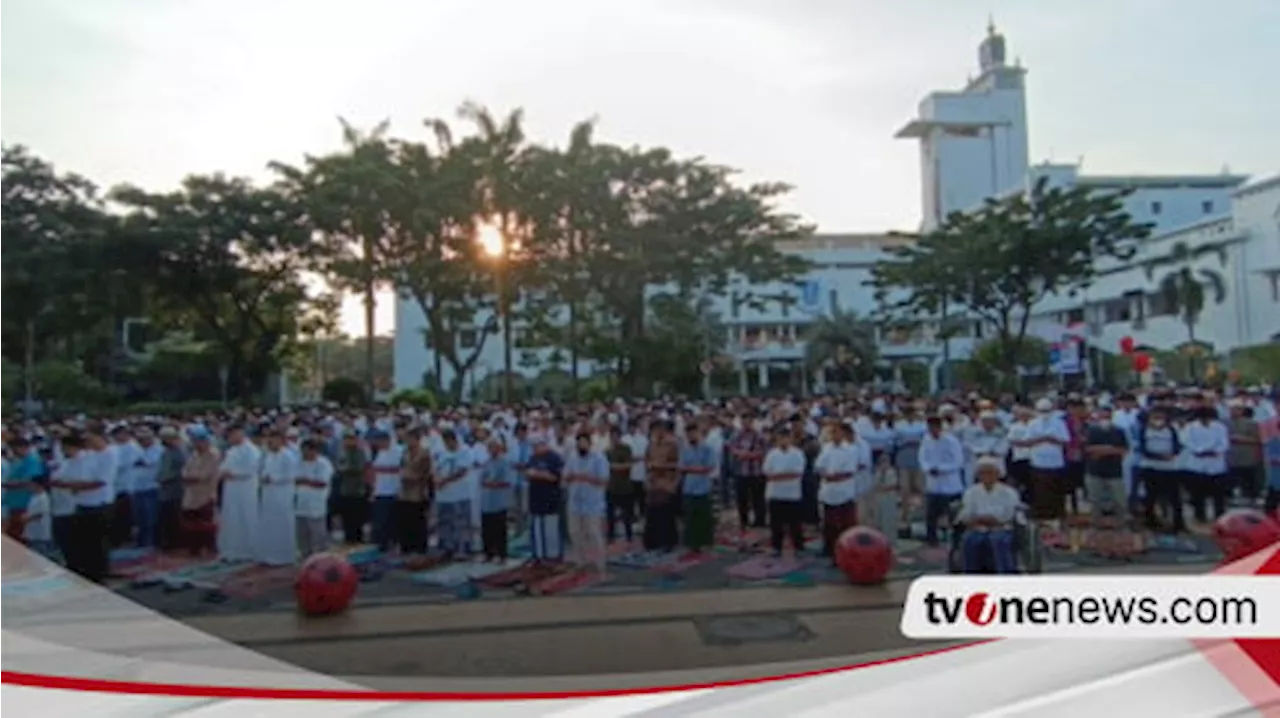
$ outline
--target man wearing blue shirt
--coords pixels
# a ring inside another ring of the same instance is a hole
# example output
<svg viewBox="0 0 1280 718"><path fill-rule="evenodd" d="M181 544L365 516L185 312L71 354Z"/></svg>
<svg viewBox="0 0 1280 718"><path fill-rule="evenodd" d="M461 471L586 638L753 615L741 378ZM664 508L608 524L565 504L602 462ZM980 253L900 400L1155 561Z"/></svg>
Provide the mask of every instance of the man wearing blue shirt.
<svg viewBox="0 0 1280 718"><path fill-rule="evenodd" d="M684 505L685 541L687 548L696 552L709 548L713 544L715 523L711 496L712 486L711 475L715 466L714 450L702 441L701 428L691 424L686 431L687 442L680 452L681 491Z"/></svg>
<svg viewBox="0 0 1280 718"><path fill-rule="evenodd" d="M5 533L15 539L21 537L24 517L32 494L31 485L45 474L45 466L36 449L25 439L19 438L10 443L15 457L3 482L3 503L8 518L5 527Z"/></svg>
<svg viewBox="0 0 1280 718"><path fill-rule="evenodd" d="M530 536L534 561L538 563L563 560L563 546L560 521L563 504L561 482L564 465L563 459L548 446L545 436L537 436L532 441L533 452L529 459L525 472L528 483L528 505L530 521Z"/></svg>

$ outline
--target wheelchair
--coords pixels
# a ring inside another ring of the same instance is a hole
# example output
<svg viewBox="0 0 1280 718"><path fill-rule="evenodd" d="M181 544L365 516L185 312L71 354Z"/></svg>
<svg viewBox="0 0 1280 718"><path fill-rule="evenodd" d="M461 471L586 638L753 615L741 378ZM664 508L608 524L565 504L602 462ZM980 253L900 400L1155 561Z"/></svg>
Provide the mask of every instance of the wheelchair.
<svg viewBox="0 0 1280 718"><path fill-rule="evenodd" d="M1013 526L1014 539L1013 554L1016 572L1024 574L1040 574L1043 570L1043 547L1039 526L1027 518L1026 505L1020 505L1014 517ZM949 524L949 542L948 569L951 574L965 574L963 543L966 526L957 520L960 512L961 503L958 499L950 505L948 514ZM994 558L988 553L983 565L975 574L995 574Z"/></svg>

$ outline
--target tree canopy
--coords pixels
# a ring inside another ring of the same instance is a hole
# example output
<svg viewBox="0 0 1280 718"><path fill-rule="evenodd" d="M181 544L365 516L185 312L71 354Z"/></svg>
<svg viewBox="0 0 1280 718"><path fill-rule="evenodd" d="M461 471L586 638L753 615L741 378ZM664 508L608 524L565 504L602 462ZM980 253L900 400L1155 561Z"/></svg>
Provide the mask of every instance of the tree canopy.
<svg viewBox="0 0 1280 718"><path fill-rule="evenodd" d="M1033 307L1053 295L1074 296L1094 281L1099 261L1105 258L1129 259L1141 241L1151 234L1152 224L1137 222L1125 211L1123 201L1129 192L1098 192L1086 187L1053 188L1042 178L1026 192L988 200L975 212L950 214L937 229L917 237L917 241L890 249L891 259L874 266L872 282L884 310L891 315L915 316L964 315L991 327L999 348L995 369L1008 372L1015 369L1027 335Z"/></svg>
<svg viewBox="0 0 1280 718"><path fill-rule="evenodd" d="M63 374L74 369L134 400L216 399L221 384L229 401L256 401L275 378L334 335L339 293L393 289L427 319L421 339L436 361L416 374L454 377L449 386L430 388L458 397L491 336L505 328L513 333L523 367L530 352L568 372L574 395L584 361L632 393L697 381L699 362L719 353L723 339L708 300L730 288L799 278L806 262L777 250L776 241L805 236L811 229L775 205L790 189L781 183L741 184L730 168L661 148L624 146L598 141L593 120L575 124L563 146L534 143L525 136L521 111L498 114L468 102L453 121L426 119L416 136L398 137L386 122L365 131L342 121L340 150L272 164L267 182L215 174L191 176L171 190L122 186L103 193L87 179L63 172L21 146L4 148L4 357L34 378L34 365L56 361ZM364 377L356 378L367 396L377 389L376 328L368 313ZM741 302L773 301L737 289ZM165 337L182 336L181 350Z"/></svg>

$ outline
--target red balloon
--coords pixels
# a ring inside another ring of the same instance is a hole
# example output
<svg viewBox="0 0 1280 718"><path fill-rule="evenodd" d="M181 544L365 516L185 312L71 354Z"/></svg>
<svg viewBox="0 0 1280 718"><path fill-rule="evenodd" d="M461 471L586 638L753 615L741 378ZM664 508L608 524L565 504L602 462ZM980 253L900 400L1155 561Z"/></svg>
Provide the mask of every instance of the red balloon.
<svg viewBox="0 0 1280 718"><path fill-rule="evenodd" d="M1229 512L1218 518L1214 525L1214 538L1224 555L1224 564L1237 561L1280 541L1280 521L1256 510L1250 509L1237 509Z"/></svg>
<svg viewBox="0 0 1280 718"><path fill-rule="evenodd" d="M1126 355L1129 355L1133 353L1135 348L1135 340L1130 336L1126 336L1120 339L1119 346L1122 353Z"/></svg>
<svg viewBox="0 0 1280 718"><path fill-rule="evenodd" d="M337 614L347 610L357 591L359 580L357 572L343 556L332 553L323 553L310 557L300 568L295 581L295 598L300 611L309 616L319 616Z"/></svg>
<svg viewBox="0 0 1280 718"><path fill-rule="evenodd" d="M1146 372L1151 366L1152 361L1150 356L1145 354L1138 354L1133 356L1133 367L1136 372Z"/></svg>
<svg viewBox="0 0 1280 718"><path fill-rule="evenodd" d="M876 530L865 526L851 528L842 533L837 540L835 548L837 566L854 585L870 585L882 583L895 563L892 546L883 534Z"/></svg>

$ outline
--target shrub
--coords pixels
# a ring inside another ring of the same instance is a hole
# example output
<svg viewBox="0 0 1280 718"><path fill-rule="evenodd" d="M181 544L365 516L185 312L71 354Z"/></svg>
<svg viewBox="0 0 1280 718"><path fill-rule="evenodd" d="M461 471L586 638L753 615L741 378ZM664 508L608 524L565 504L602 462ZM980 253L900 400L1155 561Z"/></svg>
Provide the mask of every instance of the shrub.
<svg viewBox="0 0 1280 718"><path fill-rule="evenodd" d="M344 407L363 406L368 405L368 398L361 382L349 377L336 377L326 383L322 389L322 396L325 401L336 403Z"/></svg>
<svg viewBox="0 0 1280 718"><path fill-rule="evenodd" d="M388 404L392 406L410 406L416 409L432 411L438 408L438 401L435 394L427 388L418 388L416 389L406 389L395 392L388 398Z"/></svg>

